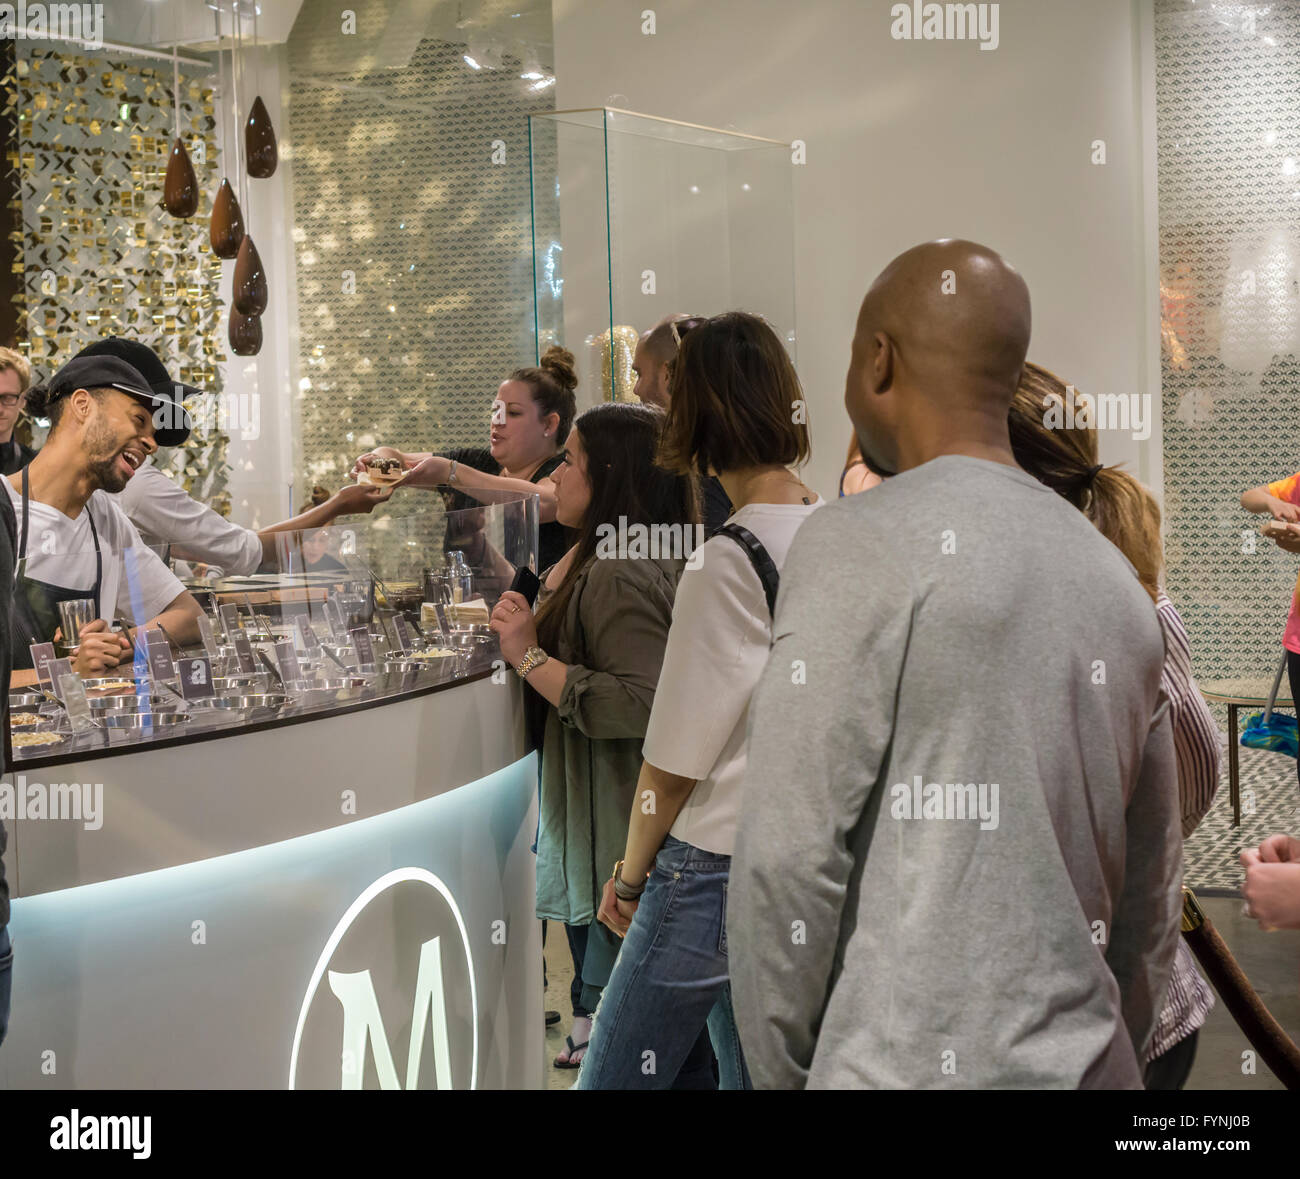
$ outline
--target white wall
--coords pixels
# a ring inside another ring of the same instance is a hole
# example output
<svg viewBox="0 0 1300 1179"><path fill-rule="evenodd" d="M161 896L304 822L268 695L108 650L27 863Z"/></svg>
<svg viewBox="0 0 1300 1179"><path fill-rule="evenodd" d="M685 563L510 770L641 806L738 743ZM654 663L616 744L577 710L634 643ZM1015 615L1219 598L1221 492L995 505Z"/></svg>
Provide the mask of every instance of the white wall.
<svg viewBox="0 0 1300 1179"><path fill-rule="evenodd" d="M850 429L840 401L856 310L872 278L895 254L923 240L944 236L968 237L996 248L1024 273L1035 301L1031 357L1089 393L1145 393L1153 416L1159 412L1158 294L1155 278L1153 97L1148 0L1002 0L999 13L999 47L989 52L970 42L892 40L890 4L882 0L741 0L554 0L556 109L609 105L807 144L807 165L794 168L798 362L812 410L814 456L809 478L825 494L833 494ZM1114 433L1102 436L1105 461L1129 460L1135 473L1160 490L1159 427L1145 444ZM1105 166L1091 163L1093 140L1106 144ZM646 9L654 12L655 35L642 33Z"/></svg>

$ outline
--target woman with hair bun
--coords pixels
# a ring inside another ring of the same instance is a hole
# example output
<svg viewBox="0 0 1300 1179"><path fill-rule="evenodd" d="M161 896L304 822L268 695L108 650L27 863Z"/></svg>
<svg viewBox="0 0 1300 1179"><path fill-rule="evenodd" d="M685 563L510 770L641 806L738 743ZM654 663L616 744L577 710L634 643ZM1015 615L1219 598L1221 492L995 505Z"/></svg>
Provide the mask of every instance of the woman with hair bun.
<svg viewBox="0 0 1300 1179"><path fill-rule="evenodd" d="M574 356L561 346L551 346L542 354L538 365L518 368L501 383L492 403L489 450L460 450L444 455L410 453L384 446L361 456L352 470L353 477L363 474L369 459L397 458L407 472L401 486L432 488L446 485L485 502L491 502L502 492L539 493L539 572L558 562L568 546L564 526L556 520L555 487L550 475L561 464L563 448L576 414L575 390L578 382Z"/></svg>
<svg viewBox="0 0 1300 1179"><path fill-rule="evenodd" d="M1050 427L1047 423L1055 417L1077 424L1088 416L1075 410L1079 394L1049 371L1027 361L1009 413L1009 432L1015 459L1023 469L1076 506L1130 562L1155 606L1167 650L1160 684L1170 703L1176 754L1183 837L1189 837L1209 809L1219 783L1219 736L1214 720L1192 677L1190 644L1182 619L1161 585L1163 566L1159 507L1146 488L1125 471L1099 463L1096 430L1090 426ZM1198 1032L1213 1005L1213 993L1197 971L1187 945L1180 939L1168 988L1145 1064L1146 1089L1182 1089L1194 1061Z"/></svg>

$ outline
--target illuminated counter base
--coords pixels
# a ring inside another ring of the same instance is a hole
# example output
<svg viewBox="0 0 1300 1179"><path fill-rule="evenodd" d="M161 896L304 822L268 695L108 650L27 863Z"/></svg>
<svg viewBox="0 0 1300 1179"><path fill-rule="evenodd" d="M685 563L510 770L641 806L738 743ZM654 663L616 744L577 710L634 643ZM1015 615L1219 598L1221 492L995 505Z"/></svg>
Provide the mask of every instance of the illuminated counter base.
<svg viewBox="0 0 1300 1179"><path fill-rule="evenodd" d="M519 687L481 679L369 708L212 740L25 771L31 780L104 782L104 829L87 832L80 823L26 820L13 824L6 867L14 886L11 927L15 953L10 1029L0 1053L0 1088L284 1088L292 1076L298 1087L541 1087L543 1049L540 928L534 916L536 759L525 754ZM343 814L346 790L356 790L356 815Z"/></svg>

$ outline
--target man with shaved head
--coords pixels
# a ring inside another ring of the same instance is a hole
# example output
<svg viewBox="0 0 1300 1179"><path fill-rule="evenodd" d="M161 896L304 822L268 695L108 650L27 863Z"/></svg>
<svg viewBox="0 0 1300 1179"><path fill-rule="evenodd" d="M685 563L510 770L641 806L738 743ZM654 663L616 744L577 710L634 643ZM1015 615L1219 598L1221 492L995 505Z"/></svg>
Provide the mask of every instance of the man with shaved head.
<svg viewBox="0 0 1300 1179"><path fill-rule="evenodd" d="M970 242L942 239L896 257L871 286L858 317L844 399L866 460L891 478L871 493L826 507L801 526L783 571L769 664L751 705L745 797L727 901L731 982L745 1056L756 1085L767 1087L1142 1087L1140 1063L1164 994L1178 933L1181 840L1174 749L1160 682L1164 646L1154 608L1129 564L1075 508L1015 465L1006 420L1030 339L1030 299L1022 277L992 250Z"/></svg>

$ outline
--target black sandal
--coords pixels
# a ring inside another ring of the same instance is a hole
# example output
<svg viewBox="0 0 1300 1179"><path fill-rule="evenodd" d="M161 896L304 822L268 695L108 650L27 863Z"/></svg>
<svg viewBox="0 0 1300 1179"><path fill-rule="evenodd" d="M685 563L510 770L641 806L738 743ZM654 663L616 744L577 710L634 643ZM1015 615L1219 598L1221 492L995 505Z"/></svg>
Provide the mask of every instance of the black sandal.
<svg viewBox="0 0 1300 1179"><path fill-rule="evenodd" d="M589 1040L575 1045L571 1036L565 1036L566 1045L571 1057L574 1052L587 1049L589 1045ZM553 1060L553 1066L558 1069L571 1070L580 1068L582 1064L581 1060L575 1062L571 1060L562 1062L557 1059Z"/></svg>

